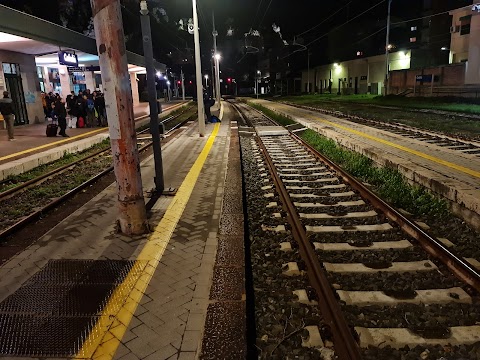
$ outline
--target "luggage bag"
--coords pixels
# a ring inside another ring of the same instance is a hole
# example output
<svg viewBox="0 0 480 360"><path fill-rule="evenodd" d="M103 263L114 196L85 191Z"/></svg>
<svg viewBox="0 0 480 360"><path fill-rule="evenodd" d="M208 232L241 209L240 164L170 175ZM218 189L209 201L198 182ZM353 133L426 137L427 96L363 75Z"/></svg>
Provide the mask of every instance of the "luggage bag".
<svg viewBox="0 0 480 360"><path fill-rule="evenodd" d="M46 136L49 137L56 137L58 130L58 121L55 119L54 119L51 124L48 124L46 130Z"/></svg>

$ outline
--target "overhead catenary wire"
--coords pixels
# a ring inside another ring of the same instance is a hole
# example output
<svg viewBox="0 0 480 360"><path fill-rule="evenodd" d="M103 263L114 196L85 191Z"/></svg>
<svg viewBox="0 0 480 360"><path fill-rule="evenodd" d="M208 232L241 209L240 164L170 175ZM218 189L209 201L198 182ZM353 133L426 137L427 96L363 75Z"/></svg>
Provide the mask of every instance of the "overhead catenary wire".
<svg viewBox="0 0 480 360"><path fill-rule="evenodd" d="M259 3L258 7L257 5L257 10L254 18L250 27L252 30L255 23L257 17L259 13L261 6L263 2L263 0L261 0Z"/></svg>
<svg viewBox="0 0 480 360"><path fill-rule="evenodd" d="M317 28L328 20L330 19L345 8L349 6L352 2L353 1L351 1L347 3L347 4L340 8L335 12L326 18L322 20L322 21L311 28L301 33L296 35L297 36L301 36Z"/></svg>
<svg viewBox="0 0 480 360"><path fill-rule="evenodd" d="M264 19L267 14L273 0L270 0L270 1L261 20L260 21L258 27L260 28L262 24Z"/></svg>
<svg viewBox="0 0 480 360"><path fill-rule="evenodd" d="M342 24L327 32L322 35L311 41L306 45L307 47L314 43L333 32L346 25L356 19L362 16L380 5L386 1L387 0L381 0L380 2L354 17L348 20Z"/></svg>

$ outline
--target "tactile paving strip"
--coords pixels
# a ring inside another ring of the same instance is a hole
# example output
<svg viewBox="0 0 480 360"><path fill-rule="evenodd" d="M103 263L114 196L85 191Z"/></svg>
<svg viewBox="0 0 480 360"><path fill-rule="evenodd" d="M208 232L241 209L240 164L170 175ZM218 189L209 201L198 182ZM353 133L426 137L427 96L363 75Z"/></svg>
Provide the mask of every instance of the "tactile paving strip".
<svg viewBox="0 0 480 360"><path fill-rule="evenodd" d="M137 271L134 261L120 260L51 260L44 268L24 283L19 289L4 300L0 305L0 356L70 357L78 353L116 287L122 282L130 271Z"/></svg>

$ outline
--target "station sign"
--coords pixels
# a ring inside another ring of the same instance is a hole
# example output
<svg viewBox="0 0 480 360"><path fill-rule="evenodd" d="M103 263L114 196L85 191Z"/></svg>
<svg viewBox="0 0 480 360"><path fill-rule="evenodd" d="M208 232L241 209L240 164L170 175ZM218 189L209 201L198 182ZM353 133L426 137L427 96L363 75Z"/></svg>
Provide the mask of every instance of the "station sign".
<svg viewBox="0 0 480 360"><path fill-rule="evenodd" d="M435 80L433 81L438 81L436 80L438 79L431 74L427 75L416 75L416 82L432 82L432 78Z"/></svg>
<svg viewBox="0 0 480 360"><path fill-rule="evenodd" d="M86 67L70 67L68 68L68 72L71 74L75 72L91 72L100 71L100 66L88 66Z"/></svg>
<svg viewBox="0 0 480 360"><path fill-rule="evenodd" d="M78 65L78 58L76 54L63 51L59 52L58 51L59 63L62 65L77 67Z"/></svg>

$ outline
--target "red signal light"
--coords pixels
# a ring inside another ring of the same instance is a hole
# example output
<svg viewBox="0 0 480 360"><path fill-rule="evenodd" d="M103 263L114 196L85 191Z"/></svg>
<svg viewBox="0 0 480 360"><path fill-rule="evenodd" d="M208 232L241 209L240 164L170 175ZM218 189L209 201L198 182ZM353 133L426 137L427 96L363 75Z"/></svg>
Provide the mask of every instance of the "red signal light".
<svg viewBox="0 0 480 360"><path fill-rule="evenodd" d="M189 84L192 84L192 81L190 81Z"/></svg>
<svg viewBox="0 0 480 360"><path fill-rule="evenodd" d="M226 80L230 83L232 80L233 79L229 78Z"/></svg>
<svg viewBox="0 0 480 360"><path fill-rule="evenodd" d="M181 82L181 81L177 81L177 82L180 86Z"/></svg>

